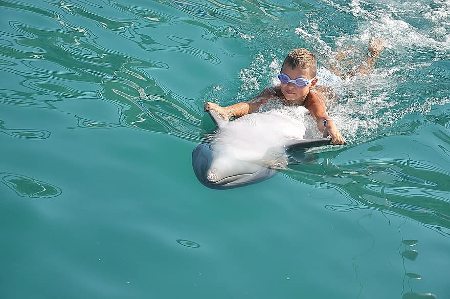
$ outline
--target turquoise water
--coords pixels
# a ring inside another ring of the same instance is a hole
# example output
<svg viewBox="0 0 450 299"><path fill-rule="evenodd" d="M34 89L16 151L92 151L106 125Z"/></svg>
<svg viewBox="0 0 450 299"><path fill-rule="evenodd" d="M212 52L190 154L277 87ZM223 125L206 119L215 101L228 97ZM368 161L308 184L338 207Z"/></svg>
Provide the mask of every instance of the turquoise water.
<svg viewBox="0 0 450 299"><path fill-rule="evenodd" d="M0 223L0 297L5 298L435 298L450 298L450 187L449 2L444 0L394 1L263 1L98 1L0 1ZM245 187L223 191L207 189L196 180L191 165L191 152L213 125L201 109L206 99L225 105L247 99L271 83L285 54L294 47L307 47L316 53L322 66L327 66L340 48L349 52L341 67L351 69L351 63L363 59L371 37L382 37L388 44L372 74L349 79L337 84L342 97L330 106L330 111L349 143L344 147L328 147L313 151L314 161L292 165L267 181Z"/></svg>

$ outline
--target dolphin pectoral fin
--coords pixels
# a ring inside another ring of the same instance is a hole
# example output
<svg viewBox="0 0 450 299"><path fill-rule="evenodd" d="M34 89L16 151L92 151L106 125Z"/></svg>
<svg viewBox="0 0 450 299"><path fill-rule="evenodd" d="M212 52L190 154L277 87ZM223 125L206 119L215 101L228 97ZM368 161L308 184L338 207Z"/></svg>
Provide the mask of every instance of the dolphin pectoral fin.
<svg viewBox="0 0 450 299"><path fill-rule="evenodd" d="M317 157L313 154L309 154L305 151L310 148L315 147L323 146L331 144L331 139L327 138L319 138L315 139L308 139L297 141L285 147L289 156L289 165L296 164L302 164L314 161Z"/></svg>
<svg viewBox="0 0 450 299"><path fill-rule="evenodd" d="M224 119L214 111L213 110L209 110L207 111L206 111L210 116L216 125L220 128L222 127L230 121Z"/></svg>
<svg viewBox="0 0 450 299"><path fill-rule="evenodd" d="M331 143L331 139L327 138L318 138L314 139L306 139L295 141L296 142L285 147L289 151L294 151L300 149L307 149L307 148L323 146L332 144Z"/></svg>

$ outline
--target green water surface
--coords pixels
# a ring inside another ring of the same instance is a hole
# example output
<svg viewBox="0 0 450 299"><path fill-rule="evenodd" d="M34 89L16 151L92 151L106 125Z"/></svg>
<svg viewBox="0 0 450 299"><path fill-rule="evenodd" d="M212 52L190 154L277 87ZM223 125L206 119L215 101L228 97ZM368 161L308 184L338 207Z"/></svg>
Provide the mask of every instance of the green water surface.
<svg viewBox="0 0 450 299"><path fill-rule="evenodd" d="M134 1L0 1L0 298L450 298L450 195L449 4L445 1L289 1L264 0L250 1ZM205 99L225 105L249 98L271 83L285 54L294 47L307 47L316 53L323 68L330 64L337 49L349 50L348 61L362 61L371 37L380 37L388 44L372 74L341 81L341 97L329 110L348 142L346 146L315 149L313 161L291 165L269 180L237 189L212 191L199 183L191 168L191 152L213 126L202 110Z"/></svg>

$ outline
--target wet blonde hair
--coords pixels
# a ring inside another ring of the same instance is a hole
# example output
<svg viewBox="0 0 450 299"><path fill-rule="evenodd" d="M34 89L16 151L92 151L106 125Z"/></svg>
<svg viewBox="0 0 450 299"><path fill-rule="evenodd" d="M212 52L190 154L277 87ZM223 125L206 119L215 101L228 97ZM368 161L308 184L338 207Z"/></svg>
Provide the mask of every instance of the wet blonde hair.
<svg viewBox="0 0 450 299"><path fill-rule="evenodd" d="M289 66L293 69L298 67L302 69L309 69L309 74L313 79L316 75L317 69L317 62L314 54L304 48L297 48L289 52L285 59L283 63L283 67Z"/></svg>

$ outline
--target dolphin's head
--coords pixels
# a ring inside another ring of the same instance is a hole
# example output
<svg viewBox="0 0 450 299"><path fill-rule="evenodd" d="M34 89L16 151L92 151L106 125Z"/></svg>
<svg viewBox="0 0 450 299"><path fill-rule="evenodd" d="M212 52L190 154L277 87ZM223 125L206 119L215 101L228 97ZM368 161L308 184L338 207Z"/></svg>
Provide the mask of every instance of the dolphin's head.
<svg viewBox="0 0 450 299"><path fill-rule="evenodd" d="M275 170L259 164L250 162L233 159L232 157L224 156L215 157L210 144L202 143L196 147L192 155L192 163L195 174L201 183L208 187L216 189L227 189L245 185L261 181L275 175Z"/></svg>

